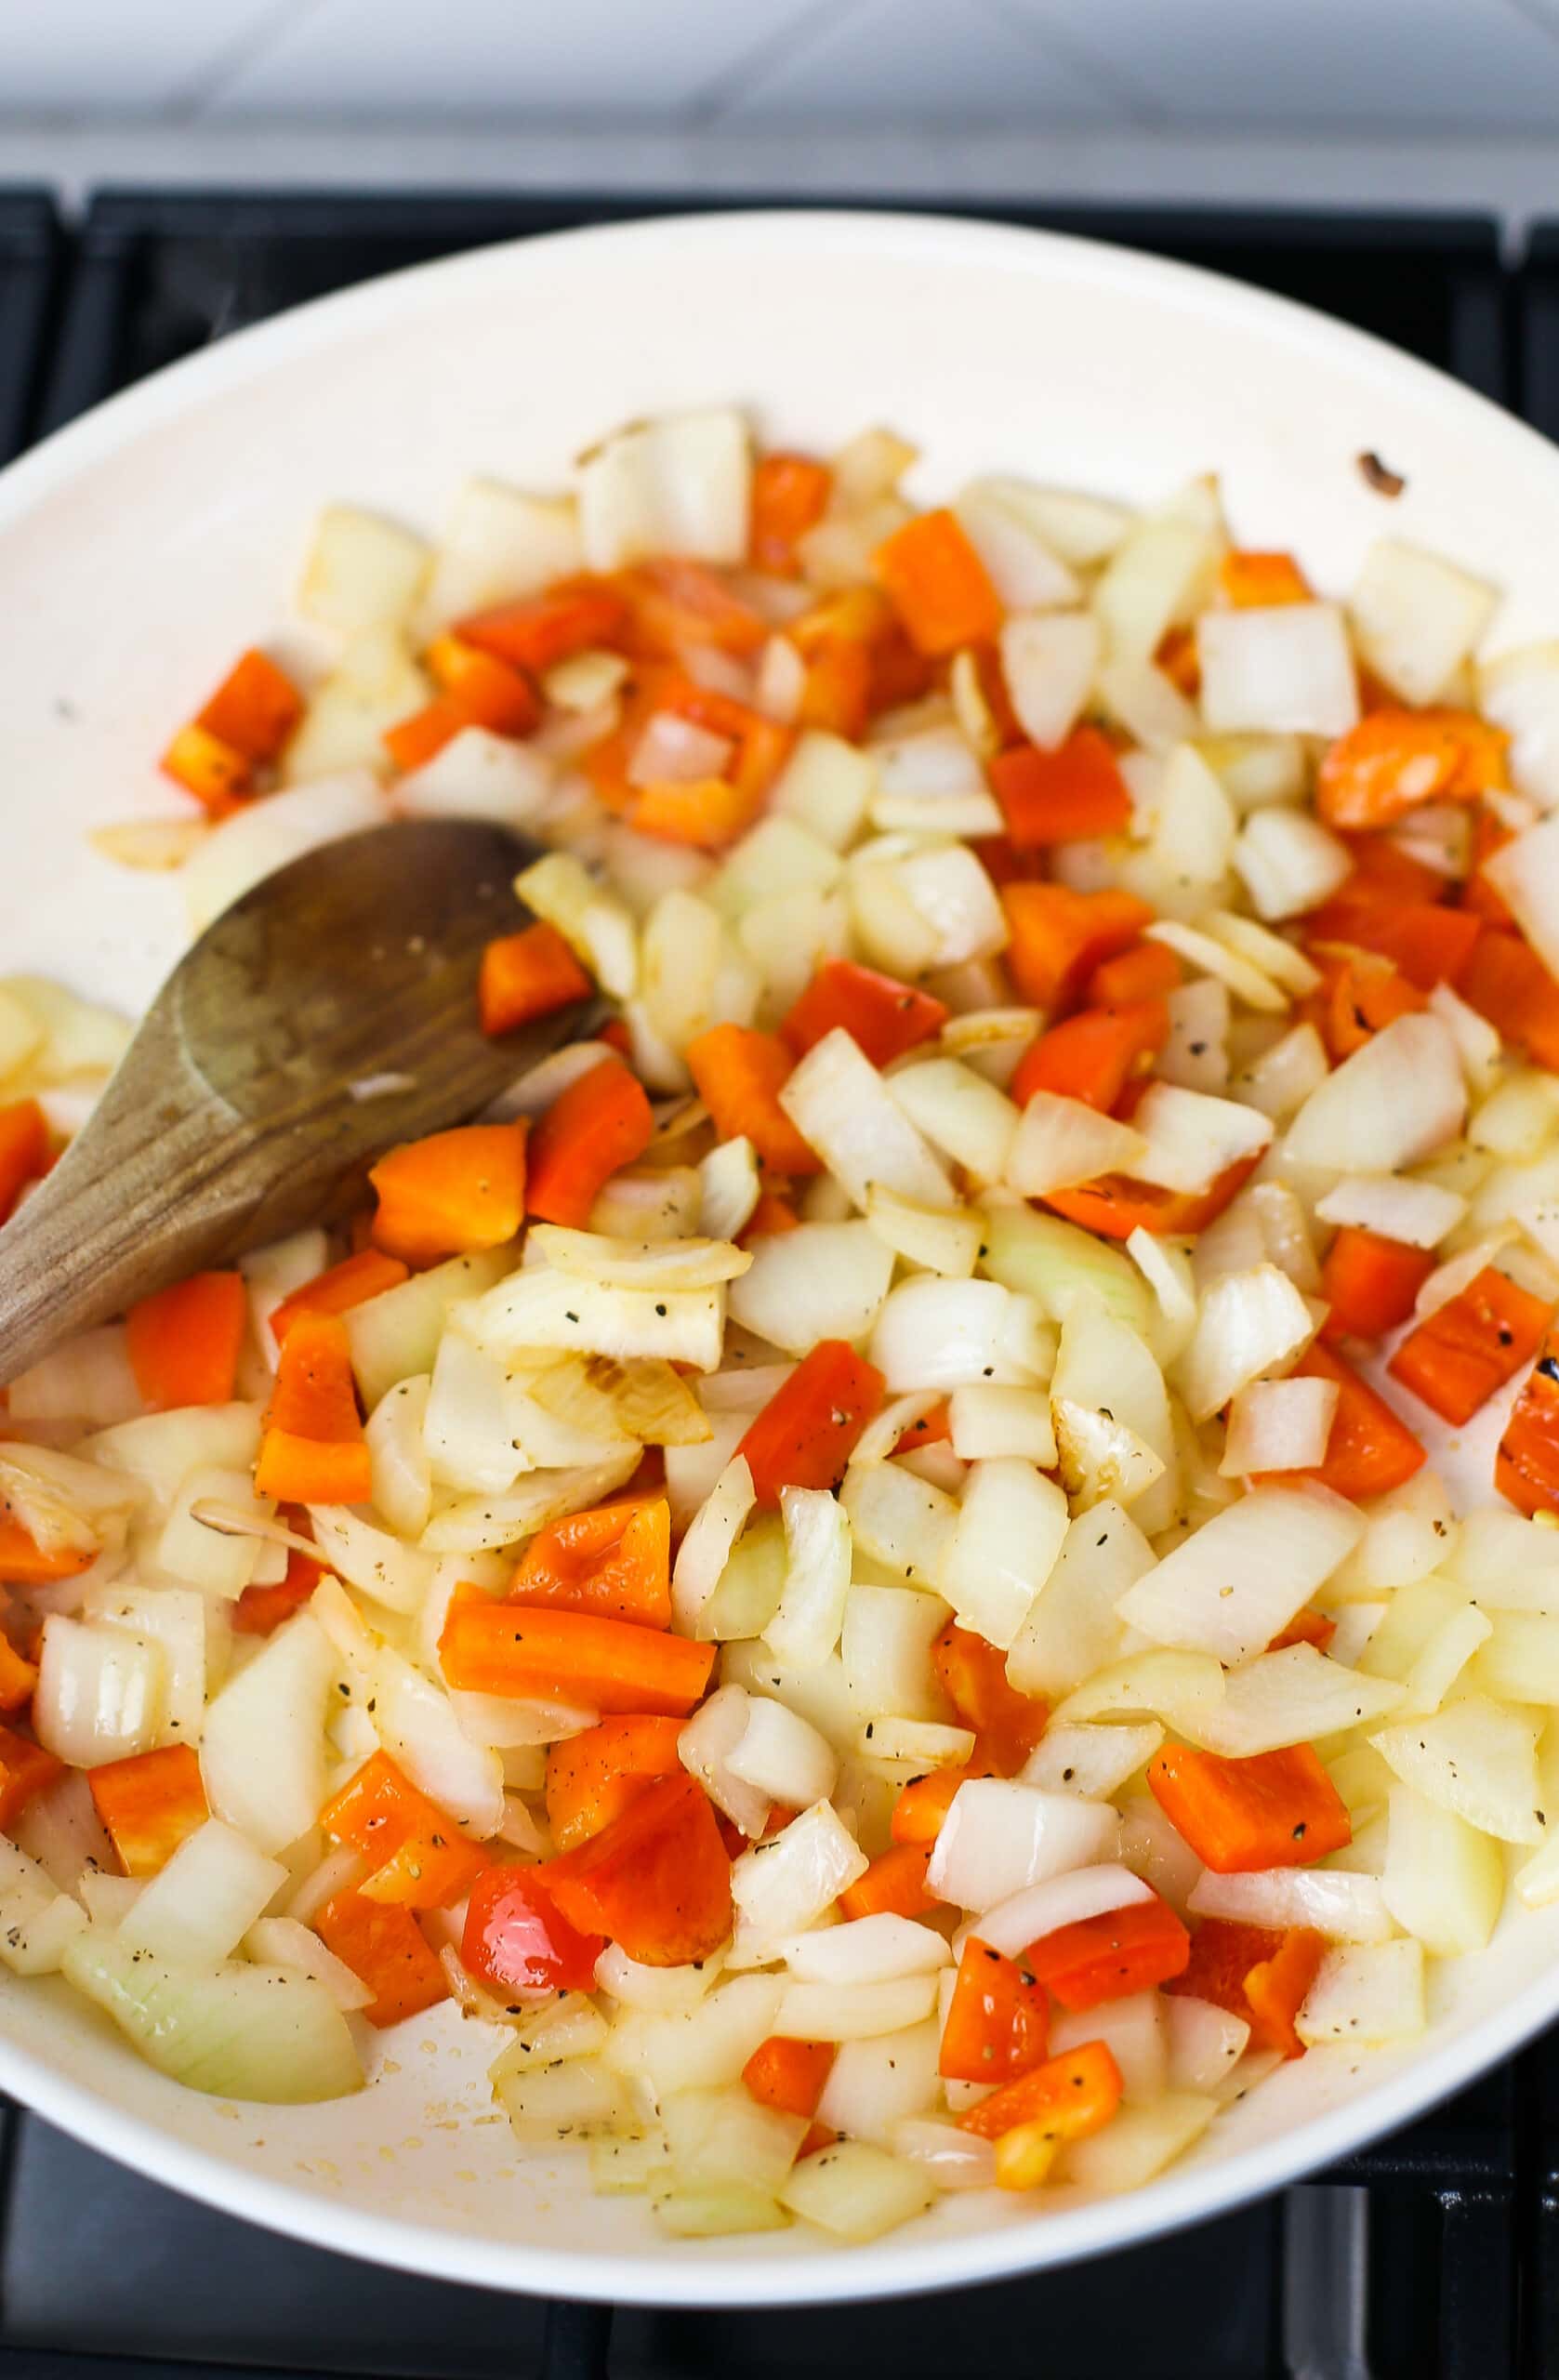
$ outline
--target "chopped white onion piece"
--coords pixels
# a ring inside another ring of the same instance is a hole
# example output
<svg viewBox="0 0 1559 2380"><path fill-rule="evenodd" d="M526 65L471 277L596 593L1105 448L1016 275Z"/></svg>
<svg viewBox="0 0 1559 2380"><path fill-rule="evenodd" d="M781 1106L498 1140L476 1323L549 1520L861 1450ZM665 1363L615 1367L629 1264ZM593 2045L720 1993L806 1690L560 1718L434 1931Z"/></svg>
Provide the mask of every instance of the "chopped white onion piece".
<svg viewBox="0 0 1559 2380"><path fill-rule="evenodd" d="M1254 810L1246 818L1231 852L1231 860L1261 919L1276 921L1298 916L1325 903L1351 872L1354 863L1346 847L1309 813L1282 805Z"/></svg>
<svg viewBox="0 0 1559 2380"><path fill-rule="evenodd" d="M1368 1944L1389 1940L1394 1927L1377 1877L1346 1871L1295 1868L1224 1874L1205 1871L1189 1897L1191 1913L1276 1929L1297 1926L1313 1928L1338 1941Z"/></svg>
<svg viewBox="0 0 1559 2380"><path fill-rule="evenodd" d="M1274 1137L1271 1120L1237 1103L1190 1091L1174 1084L1153 1082L1136 1107L1133 1120L1147 1146L1131 1170L1135 1177L1171 1190L1193 1194L1206 1190L1230 1167L1259 1156Z"/></svg>
<svg viewBox="0 0 1559 2380"><path fill-rule="evenodd" d="M983 1912L973 1929L985 1941L1008 1957L1018 1957L1031 1944L1065 1926L1129 1906L1143 1903L1154 1898L1152 1888L1124 1865L1108 1863L1080 1866L1033 1884Z"/></svg>
<svg viewBox="0 0 1559 2380"><path fill-rule="evenodd" d="M953 1203L947 1175L848 1031L837 1026L805 1053L779 1093L780 1104L793 1123L859 1206L864 1206L870 1187L875 1183L928 1205Z"/></svg>
<svg viewBox="0 0 1559 2380"><path fill-rule="evenodd" d="M1224 1454L1219 1469L1227 1476L1317 1468L1324 1461L1340 1393L1335 1382L1310 1378L1250 1382L1235 1394L1229 1408Z"/></svg>
<svg viewBox="0 0 1559 2380"><path fill-rule="evenodd" d="M792 1974L802 1981L825 1984L870 1984L938 1972L952 1963L946 1940L929 1926L897 1915L879 1913L813 1930L776 1947Z"/></svg>
<svg viewBox="0 0 1559 2380"><path fill-rule="evenodd" d="M1024 1107L1007 1159L1006 1176L1011 1186L1026 1197L1038 1197L1113 1171L1136 1171L1149 1146L1141 1132L1081 1101L1041 1090L1033 1094Z"/></svg>
<svg viewBox="0 0 1559 2380"><path fill-rule="evenodd" d="M1447 559L1397 540L1381 539L1371 547L1350 600L1351 620L1362 660L1401 700L1415 706L1435 702L1478 642L1498 601L1493 588L1461 571Z"/></svg>
<svg viewBox="0 0 1559 2380"><path fill-rule="evenodd" d="M1012 708L1025 735L1041 748L1053 748L1065 741L1082 713L1096 679L1103 648L1100 625L1090 613L1057 613L1011 616L1000 629L999 649L1004 678Z"/></svg>
<svg viewBox="0 0 1559 2380"><path fill-rule="evenodd" d="M1263 1263L1250 1270L1225 1274L1205 1290L1193 1336L1180 1362L1178 1374L1188 1412L1195 1423L1207 1420L1249 1384L1295 1356L1312 1339L1315 1327L1307 1302L1288 1276L1275 1263Z"/></svg>
<svg viewBox="0 0 1559 2380"><path fill-rule="evenodd" d="M804 1223L792 1231L763 1236L754 1246L752 1266L729 1288L729 1309L732 1320L788 1353L804 1355L822 1339L841 1338L856 1341L871 1328L887 1293L893 1268L893 1252L865 1221Z"/></svg>
<svg viewBox="0 0 1559 2380"><path fill-rule="evenodd" d="M718 1584L720 1576L756 1501L752 1475L746 1459L738 1455L729 1463L684 1534L673 1567L671 1592L674 1620L685 1634L694 1633L699 1616Z"/></svg>
<svg viewBox="0 0 1559 2380"><path fill-rule="evenodd" d="M1260 1487L1215 1515L1119 1596L1118 1617L1160 1643L1211 1653L1222 1661L1238 1661L1260 1650L1289 1621L1357 1542L1365 1523L1355 1508L1326 1489Z"/></svg>
<svg viewBox="0 0 1559 2380"><path fill-rule="evenodd" d="M1357 723L1358 703L1354 665L1343 615L1334 603L1315 602L1204 613L1197 624L1197 645L1201 667L1201 707L1208 726L1216 732L1257 732L1341 736Z"/></svg>
<svg viewBox="0 0 1559 2380"><path fill-rule="evenodd" d="M1341 1172L1391 1172L1433 1155L1460 1131L1468 1101L1457 1048L1448 1028L1433 1013L1403 1015L1382 1028L1319 1084L1289 1125L1281 1153L1295 1163L1334 1168Z"/></svg>
<svg viewBox="0 0 1559 2380"><path fill-rule="evenodd" d="M1114 1808L1000 1778L968 1780L958 1788L938 1834L927 1872L927 1888L938 1897L974 1911L988 1911L1036 1884L1109 1857L1116 1845L1117 1821Z"/></svg>

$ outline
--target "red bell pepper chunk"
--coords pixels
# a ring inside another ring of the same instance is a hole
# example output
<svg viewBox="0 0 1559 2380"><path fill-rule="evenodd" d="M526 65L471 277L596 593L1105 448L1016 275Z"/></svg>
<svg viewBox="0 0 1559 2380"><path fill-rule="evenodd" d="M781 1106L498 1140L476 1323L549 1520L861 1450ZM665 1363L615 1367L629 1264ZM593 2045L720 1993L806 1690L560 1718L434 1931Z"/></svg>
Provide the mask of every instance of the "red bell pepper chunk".
<svg viewBox="0 0 1559 2380"><path fill-rule="evenodd" d="M730 1866L712 1805L690 1775L684 1773L648 1783L619 1816L583 1844L535 1871L557 1909L581 1932L598 1931L614 1940L632 1959L650 1965L685 1964L708 1955L725 1940L732 1924Z"/></svg>
<svg viewBox="0 0 1559 2380"><path fill-rule="evenodd" d="M942 2036L939 2070L946 2080L1003 2084L1038 2067L1046 2058L1049 2036L1049 2003L1045 1991L1025 1962L1013 1961L972 1934L965 1942Z"/></svg>
<svg viewBox="0 0 1559 2380"><path fill-rule="evenodd" d="M843 1341L829 1340L814 1347L750 1424L737 1450L749 1462L758 1505L773 1505L784 1485L832 1488L838 1484L863 1432L882 1406L884 1389L883 1376Z"/></svg>
<svg viewBox="0 0 1559 2380"><path fill-rule="evenodd" d="M488 1869L477 1881L469 1897L459 1955L468 1972L503 1993L531 1993L556 1990L587 1991L593 1987L596 1964L606 1943L602 1935L581 1932L560 1911L535 1869L504 1865Z"/></svg>

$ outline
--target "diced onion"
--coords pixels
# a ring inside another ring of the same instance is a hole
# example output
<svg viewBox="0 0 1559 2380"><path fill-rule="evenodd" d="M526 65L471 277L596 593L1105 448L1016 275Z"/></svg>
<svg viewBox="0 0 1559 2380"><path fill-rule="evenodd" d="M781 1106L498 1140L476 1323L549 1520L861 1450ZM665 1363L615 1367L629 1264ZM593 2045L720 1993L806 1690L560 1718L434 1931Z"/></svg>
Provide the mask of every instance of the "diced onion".
<svg viewBox="0 0 1559 2380"><path fill-rule="evenodd" d="M1446 1025L1432 1013L1404 1015L1383 1027L1319 1084L1289 1125L1282 1148L1291 1161L1350 1172L1391 1172L1432 1156L1460 1131L1468 1099L1456 1046Z"/></svg>
<svg viewBox="0 0 1559 2380"><path fill-rule="evenodd" d="M1009 1957L1017 1957L1032 1943L1063 1927L1154 1898L1152 1888L1124 1865L1109 1863L1080 1866L1026 1887L980 1914L977 1928L980 1937Z"/></svg>
<svg viewBox="0 0 1559 2380"><path fill-rule="evenodd" d="M1340 1393L1336 1382L1315 1378L1249 1382L1231 1401L1222 1473L1231 1476L1316 1468L1323 1462Z"/></svg>
<svg viewBox="0 0 1559 2380"><path fill-rule="evenodd" d="M927 1888L938 1897L972 1911L986 1912L1034 1884L1109 1856L1116 1844L1117 1821L1114 1808L1000 1779L971 1779L958 1788L938 1834L927 1872Z"/></svg>
<svg viewBox="0 0 1559 2380"><path fill-rule="evenodd" d="M1283 1629L1356 1543L1365 1524L1355 1508L1324 1489L1261 1487L1210 1519L1118 1598L1118 1616L1159 1643L1211 1653L1223 1661L1237 1661L1259 1650Z"/></svg>
<svg viewBox="0 0 1559 2380"><path fill-rule="evenodd" d="M1201 704L1205 720L1213 732L1258 732L1340 736L1357 723L1358 703L1354 665L1342 614L1334 603L1317 602L1206 612L1197 624L1197 645L1201 667Z"/></svg>

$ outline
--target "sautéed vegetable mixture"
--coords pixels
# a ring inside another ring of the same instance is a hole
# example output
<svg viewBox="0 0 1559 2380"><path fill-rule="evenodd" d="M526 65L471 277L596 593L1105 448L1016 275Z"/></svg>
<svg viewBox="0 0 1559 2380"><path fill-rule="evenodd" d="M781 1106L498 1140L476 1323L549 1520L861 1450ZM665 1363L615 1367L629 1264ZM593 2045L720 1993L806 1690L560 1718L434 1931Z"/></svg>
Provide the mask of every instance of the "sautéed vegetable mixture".
<svg viewBox="0 0 1559 2380"><path fill-rule="evenodd" d="M1559 1895L1559 644L1478 657L1496 594L1443 559L1383 536L1343 602L1313 588L1292 555L1234 545L1209 480L1148 511L1004 476L918 510L902 491L913 451L879 430L827 461L755 449L740 416L715 409L634 426L593 449L562 498L469 483L440 545L345 507L317 523L300 604L333 656L308 692L255 650L171 741L162 764L196 805L96 839L126 866L180 868L193 930L282 860L390 815L471 814L518 825L548 847L517 886L535 922L486 951L480 1009L495 1037L582 1001L600 1026L522 1075L491 1115L385 1156L350 1235L311 1230L150 1299L10 1382L0 1448L0 1962L74 1987L164 2074L230 2098L297 2103L359 2089L385 2036L446 2000L492 2034L492 2089L522 2143L576 2144L601 2190L641 2193L672 2235L812 2226L862 2241L965 2189L1034 2192L1036 2206L1146 2182L1285 2060L1409 2042L1434 2008L1438 1963L1480 1951L1506 1907ZM50 985L0 985L0 1217L46 1168L71 1095L101 1081L124 1028ZM1453 1496L1435 1461L1467 1429L1480 1492Z"/></svg>

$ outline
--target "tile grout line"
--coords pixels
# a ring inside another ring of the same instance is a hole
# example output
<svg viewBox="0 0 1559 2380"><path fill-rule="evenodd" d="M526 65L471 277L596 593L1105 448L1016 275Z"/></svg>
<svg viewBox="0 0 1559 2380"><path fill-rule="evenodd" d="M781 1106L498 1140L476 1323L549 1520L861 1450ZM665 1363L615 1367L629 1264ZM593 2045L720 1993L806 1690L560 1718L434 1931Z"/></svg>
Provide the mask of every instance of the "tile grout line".
<svg viewBox="0 0 1559 2380"><path fill-rule="evenodd" d="M1089 46L1077 40L1071 29L1058 26L1046 11L1041 0L983 0L986 12L1032 43L1038 56L1051 58L1084 80L1092 82L1100 95L1124 111L1129 122L1148 130L1168 127L1176 123L1171 112L1129 79L1120 76L1113 64L1105 64Z"/></svg>
<svg viewBox="0 0 1559 2380"><path fill-rule="evenodd" d="M186 125L198 121L229 83L274 46L281 36L319 11L325 0L275 0L261 18L232 36L169 96L164 113L169 124Z"/></svg>
<svg viewBox="0 0 1559 2380"><path fill-rule="evenodd" d="M797 16L760 38L736 60L721 69L677 112L677 128L696 132L715 126L736 99L763 86L776 67L787 60L790 48L799 40L804 46L816 47L816 38L829 27L860 13L865 0L809 0Z"/></svg>

